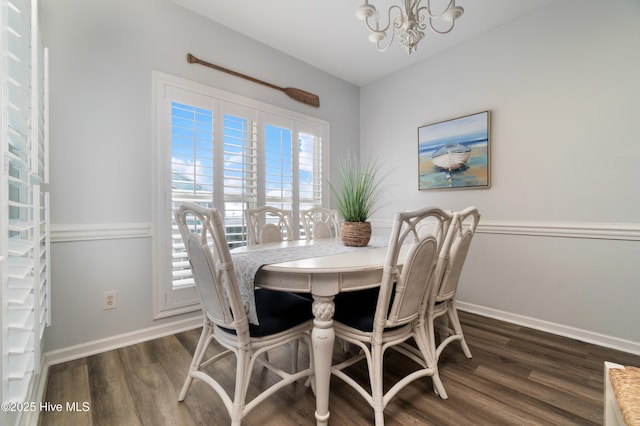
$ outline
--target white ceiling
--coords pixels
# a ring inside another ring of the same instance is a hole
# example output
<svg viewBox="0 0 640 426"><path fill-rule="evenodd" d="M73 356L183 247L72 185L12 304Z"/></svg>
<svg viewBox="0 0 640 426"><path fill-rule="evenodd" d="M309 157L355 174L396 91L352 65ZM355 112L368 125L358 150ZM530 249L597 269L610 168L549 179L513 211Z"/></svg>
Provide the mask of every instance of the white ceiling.
<svg viewBox="0 0 640 426"><path fill-rule="evenodd" d="M368 32L364 23L355 17L355 9L364 2L360 0L171 0L176 3L238 32L338 77L357 85L362 86L488 31L508 21L529 13L554 0L458 0L456 4L466 9L464 14L458 21L450 34L442 35L428 31L413 55L408 55L396 40L391 48L383 53L377 51L375 45L368 41ZM393 3L399 4L400 0L370 0L381 11ZM432 0L433 7L446 4L447 0Z"/></svg>

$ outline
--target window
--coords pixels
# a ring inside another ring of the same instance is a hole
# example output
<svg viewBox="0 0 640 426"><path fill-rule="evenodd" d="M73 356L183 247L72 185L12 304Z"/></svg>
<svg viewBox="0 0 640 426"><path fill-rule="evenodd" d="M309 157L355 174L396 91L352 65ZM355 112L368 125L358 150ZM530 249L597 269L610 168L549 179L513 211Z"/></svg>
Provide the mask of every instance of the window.
<svg viewBox="0 0 640 426"><path fill-rule="evenodd" d="M157 160L154 181L154 207L155 316L162 317L193 310L198 302L185 250L177 227L173 222L172 211L184 202L194 202L204 206L219 208L224 216L228 245L232 248L247 244L248 236L243 209L267 205L292 210L295 223L299 221L299 210L322 204L327 198L326 177L324 156L327 152L328 123L324 121L157 72L154 79ZM294 227L295 239L301 232L301 227Z"/></svg>

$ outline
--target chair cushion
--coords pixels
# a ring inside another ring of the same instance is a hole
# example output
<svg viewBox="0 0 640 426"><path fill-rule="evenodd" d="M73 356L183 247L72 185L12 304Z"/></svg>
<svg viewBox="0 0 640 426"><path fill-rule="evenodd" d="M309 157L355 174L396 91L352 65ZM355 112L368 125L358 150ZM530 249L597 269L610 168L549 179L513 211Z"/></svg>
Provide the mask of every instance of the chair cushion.
<svg viewBox="0 0 640 426"><path fill-rule="evenodd" d="M373 324L379 291L379 287L371 289L341 293L335 296L335 309L334 320L339 322L345 325L362 331L369 332L373 331Z"/></svg>
<svg viewBox="0 0 640 426"><path fill-rule="evenodd" d="M249 324L249 332L251 337L262 337L279 333L287 330L303 323L313 318L311 301L293 293L258 288L254 292L259 325ZM236 335L235 330L219 327L225 331Z"/></svg>
<svg viewBox="0 0 640 426"><path fill-rule="evenodd" d="M336 295L334 320L335 320L347 326L366 332L373 332L373 325L379 292L379 287L375 288L343 293ZM392 291L389 306L389 312L391 311L396 291ZM385 328L385 331L393 331L403 326L398 326Z"/></svg>

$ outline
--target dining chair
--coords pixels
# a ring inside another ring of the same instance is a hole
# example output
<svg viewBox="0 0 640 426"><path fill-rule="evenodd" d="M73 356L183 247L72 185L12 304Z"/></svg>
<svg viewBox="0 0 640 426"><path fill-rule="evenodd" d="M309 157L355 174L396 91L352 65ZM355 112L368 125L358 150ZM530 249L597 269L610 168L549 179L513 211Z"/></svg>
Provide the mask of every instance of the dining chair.
<svg viewBox="0 0 640 426"><path fill-rule="evenodd" d="M249 241L251 245L273 242L289 241L293 240L293 229L291 225L293 221L292 212L289 210L285 210L270 206L264 206L254 209L245 209L246 220L248 225Z"/></svg>
<svg viewBox="0 0 640 426"><path fill-rule="evenodd" d="M450 214L438 208L428 207L413 211L396 213L384 265L381 284L376 298L370 304L358 299L357 292L343 294L347 297L336 298L334 325L336 337L361 348L358 354L349 354L347 359L332 366L332 374L354 388L374 409L376 426L384 425L384 409L392 398L404 387L421 377L430 376L436 393L446 399L434 355L430 350L428 341L415 324L424 314L421 310L424 305L423 301L429 293L429 285L433 283L431 276L434 271L442 240L438 235L444 235L452 218ZM392 347L415 362L417 367L391 386L384 386L383 358L387 349ZM370 392L355 378L347 373L346 369L365 358L368 366ZM413 338L418 348L414 351L405 350L400 344Z"/></svg>
<svg viewBox="0 0 640 426"><path fill-rule="evenodd" d="M325 207L314 207L310 209L301 211L305 235L307 240L323 238L340 238L340 227L338 214L337 210L324 208Z"/></svg>
<svg viewBox="0 0 640 426"><path fill-rule="evenodd" d="M463 334L456 307L456 296L459 280L465 263L472 239L475 234L480 218L479 210L473 206L453 213L453 219L448 231L440 254L438 259L434 278L436 282L432 287L432 293L427 300L426 311L426 319L431 350L435 354L436 362L443 351L452 341L459 341L465 356L470 359L472 355ZM436 345L435 333L437 327L440 342ZM442 320L436 324L435 320L441 317Z"/></svg>
<svg viewBox="0 0 640 426"><path fill-rule="evenodd" d="M175 212L175 218L187 251L203 312L203 329L192 359L187 376L178 399L183 402L194 378L201 380L215 391L222 400L231 418L231 425L240 425L242 419L248 412L275 392L299 379L313 375L313 356L309 334L312 327L312 317L311 304L308 300L291 293L260 289L255 289L255 301L260 325L250 324L241 297L232 259L225 236L222 217L218 209L209 209L190 203L184 203ZM298 340L303 339L309 346L310 365L306 370L288 372L269 362L267 351ZM246 400L251 374L256 363L265 367L280 378L248 402ZM212 367L211 365L233 353L236 358L235 383L233 397L223 385L226 367ZM205 355L213 340L225 349L205 360Z"/></svg>

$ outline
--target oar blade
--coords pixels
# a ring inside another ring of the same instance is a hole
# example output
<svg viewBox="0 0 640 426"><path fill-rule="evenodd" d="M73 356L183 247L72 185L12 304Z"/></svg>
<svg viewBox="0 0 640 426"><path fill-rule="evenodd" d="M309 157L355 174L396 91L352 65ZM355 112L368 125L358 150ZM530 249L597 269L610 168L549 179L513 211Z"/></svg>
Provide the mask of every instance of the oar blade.
<svg viewBox="0 0 640 426"><path fill-rule="evenodd" d="M283 88L282 90L286 95L295 100L308 105L318 108L320 105L320 101L318 96L300 89L294 88Z"/></svg>

